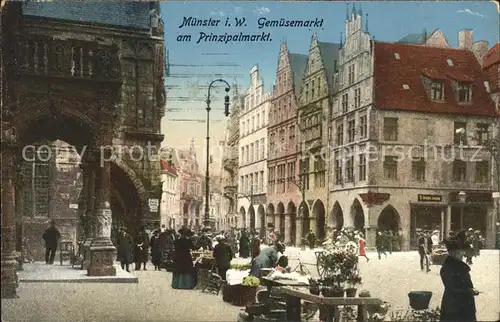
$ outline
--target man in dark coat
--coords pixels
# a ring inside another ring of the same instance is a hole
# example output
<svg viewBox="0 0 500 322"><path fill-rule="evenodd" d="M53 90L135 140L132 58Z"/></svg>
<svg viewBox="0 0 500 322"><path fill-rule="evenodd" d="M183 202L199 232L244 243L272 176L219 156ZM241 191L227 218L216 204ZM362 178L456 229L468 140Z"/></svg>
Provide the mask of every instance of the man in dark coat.
<svg viewBox="0 0 500 322"><path fill-rule="evenodd" d="M307 233L306 238L307 242L311 250L312 249L315 247L316 240L316 236L312 230L311 230Z"/></svg>
<svg viewBox="0 0 500 322"><path fill-rule="evenodd" d="M151 252L151 261L154 266L155 271L156 270L160 270L160 266L162 261L162 251L161 242L159 236L159 230L155 230L152 237L151 238L150 242Z"/></svg>
<svg viewBox="0 0 500 322"><path fill-rule="evenodd" d="M130 272L129 266L133 261L133 250L134 246L132 238L126 231L122 230L119 239L118 250L117 248L118 260L120 261L122 269Z"/></svg>
<svg viewBox="0 0 500 322"><path fill-rule="evenodd" d="M250 256L250 252L251 244L250 239L248 236L247 232L245 230L243 230L241 236L239 240L239 257L242 258L247 258Z"/></svg>
<svg viewBox="0 0 500 322"><path fill-rule="evenodd" d="M429 263L429 257L432 252L432 242L431 238L427 232L422 232L419 237L418 240L418 250L420 258L420 265L422 272L424 269L424 261L425 259L425 263L426 273L430 272Z"/></svg>
<svg viewBox="0 0 500 322"><path fill-rule="evenodd" d="M198 249L202 248L204 250L212 250L212 241L205 231L203 232L197 241L196 248Z"/></svg>
<svg viewBox="0 0 500 322"><path fill-rule="evenodd" d="M216 264L219 276L225 281L226 279L226 274L230 267L231 261L234 257L234 254L230 246L224 238L220 238L218 242L213 251L213 255L215 259Z"/></svg>
<svg viewBox="0 0 500 322"><path fill-rule="evenodd" d="M462 261L463 257L470 247L465 240L465 232L460 232L444 241L449 254L444 261L440 273L444 287L444 291L441 304L440 317L440 322L476 322L476 316L475 297L480 293L474 289L470 274L470 267Z"/></svg>
<svg viewBox="0 0 500 322"><path fill-rule="evenodd" d="M387 254L385 250L385 239L381 231L377 232L377 233L375 241L377 253L378 253L378 258L381 259L381 254L385 255L386 258L387 256Z"/></svg>
<svg viewBox="0 0 500 322"><path fill-rule="evenodd" d="M270 246L262 250L258 256L252 261L252 265L250 273L250 276L261 277L261 269L266 268L272 268L276 266L278 262L280 253L283 254L286 248L284 244L280 242L276 242L273 246Z"/></svg>
<svg viewBox="0 0 500 322"><path fill-rule="evenodd" d="M50 225L45 231L42 237L44 239L46 248L45 257L46 264L53 264L57 248L58 243L61 236L61 235L59 231L55 226L55 221L51 220Z"/></svg>
<svg viewBox="0 0 500 322"><path fill-rule="evenodd" d="M135 243L136 241L135 252L135 269L139 271L143 263L143 269L146 270L146 264L148 260L149 248L149 244L150 240L144 226L140 226Z"/></svg>

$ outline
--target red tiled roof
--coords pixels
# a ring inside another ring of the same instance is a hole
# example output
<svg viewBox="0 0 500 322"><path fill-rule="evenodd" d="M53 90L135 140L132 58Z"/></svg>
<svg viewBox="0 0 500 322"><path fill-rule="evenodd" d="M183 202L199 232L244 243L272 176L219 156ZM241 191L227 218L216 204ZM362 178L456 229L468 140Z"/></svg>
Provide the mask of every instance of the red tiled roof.
<svg viewBox="0 0 500 322"><path fill-rule="evenodd" d="M498 43L490 49L483 59L483 68L486 68L493 64L498 63L500 62L500 43Z"/></svg>
<svg viewBox="0 0 500 322"><path fill-rule="evenodd" d="M374 61L375 103L377 109L400 110L434 113L449 113L465 115L486 116L497 116L496 110L485 88L484 83L487 79L486 75L472 52L456 49L394 43L375 42L374 49ZM431 100L422 82L422 76L442 80L444 84L444 102L435 102ZM452 86L453 81L472 82L472 103L467 105L461 105L456 101ZM452 60L453 66L448 65L447 59ZM399 60L395 58L395 53L399 54ZM408 85L409 89L404 89L402 85Z"/></svg>
<svg viewBox="0 0 500 322"><path fill-rule="evenodd" d="M162 170L163 170L171 174L177 175L177 170L174 165L169 165L168 162L162 159L161 158L160 162Z"/></svg>

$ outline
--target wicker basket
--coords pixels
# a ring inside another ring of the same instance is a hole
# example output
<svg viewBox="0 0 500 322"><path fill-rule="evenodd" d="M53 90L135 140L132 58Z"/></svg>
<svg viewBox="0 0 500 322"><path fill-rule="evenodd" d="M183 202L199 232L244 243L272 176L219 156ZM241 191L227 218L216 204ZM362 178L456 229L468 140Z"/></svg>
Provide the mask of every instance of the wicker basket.
<svg viewBox="0 0 500 322"><path fill-rule="evenodd" d="M423 310L428 309L431 298L433 293L428 291L413 291L409 293L408 294L410 305L410 307L415 310Z"/></svg>
<svg viewBox="0 0 500 322"><path fill-rule="evenodd" d="M233 289L230 291L232 295L231 305L232 304L236 306L246 306L255 303L256 294L258 286L244 286L240 284L237 285L233 285L229 287Z"/></svg>

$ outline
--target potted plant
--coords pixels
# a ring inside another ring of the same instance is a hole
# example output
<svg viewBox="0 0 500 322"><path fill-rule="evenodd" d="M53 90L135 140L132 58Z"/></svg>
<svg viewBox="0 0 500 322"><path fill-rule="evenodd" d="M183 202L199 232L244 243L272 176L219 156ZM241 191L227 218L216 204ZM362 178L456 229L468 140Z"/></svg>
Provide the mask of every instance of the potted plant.
<svg viewBox="0 0 500 322"><path fill-rule="evenodd" d="M361 275L357 272L352 272L347 278L347 282L349 286L346 290L346 296L349 297L354 297L356 296L357 288L356 286L361 284L362 283L362 279Z"/></svg>
<svg viewBox="0 0 500 322"><path fill-rule="evenodd" d="M323 287L321 288L321 292L323 296L328 297L343 297L344 295L344 289L340 284L341 280L339 276L337 275L327 276L323 281Z"/></svg>
<svg viewBox="0 0 500 322"><path fill-rule="evenodd" d="M321 283L317 280L312 278L309 278L309 290L311 294L315 295L319 295L320 293L320 287Z"/></svg>

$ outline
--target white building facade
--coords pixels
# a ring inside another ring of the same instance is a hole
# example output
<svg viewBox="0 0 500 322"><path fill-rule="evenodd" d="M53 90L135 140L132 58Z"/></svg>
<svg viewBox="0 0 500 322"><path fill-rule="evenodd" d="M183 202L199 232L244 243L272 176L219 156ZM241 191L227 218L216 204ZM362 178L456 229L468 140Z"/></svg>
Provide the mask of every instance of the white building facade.
<svg viewBox="0 0 500 322"><path fill-rule="evenodd" d="M160 224L165 227L175 229L181 226L181 221L179 217L179 202L180 198L178 176L176 168L171 164L162 160L161 164L162 168L161 180L162 184L162 194L160 204Z"/></svg>
<svg viewBox="0 0 500 322"><path fill-rule="evenodd" d="M250 86L245 95L244 105L242 111L240 111L240 129L238 173L239 178L238 191L238 228L244 228L265 231L266 190L267 176L267 128L271 94L265 92L263 81L259 74L258 66L256 65L250 71L251 82Z"/></svg>

